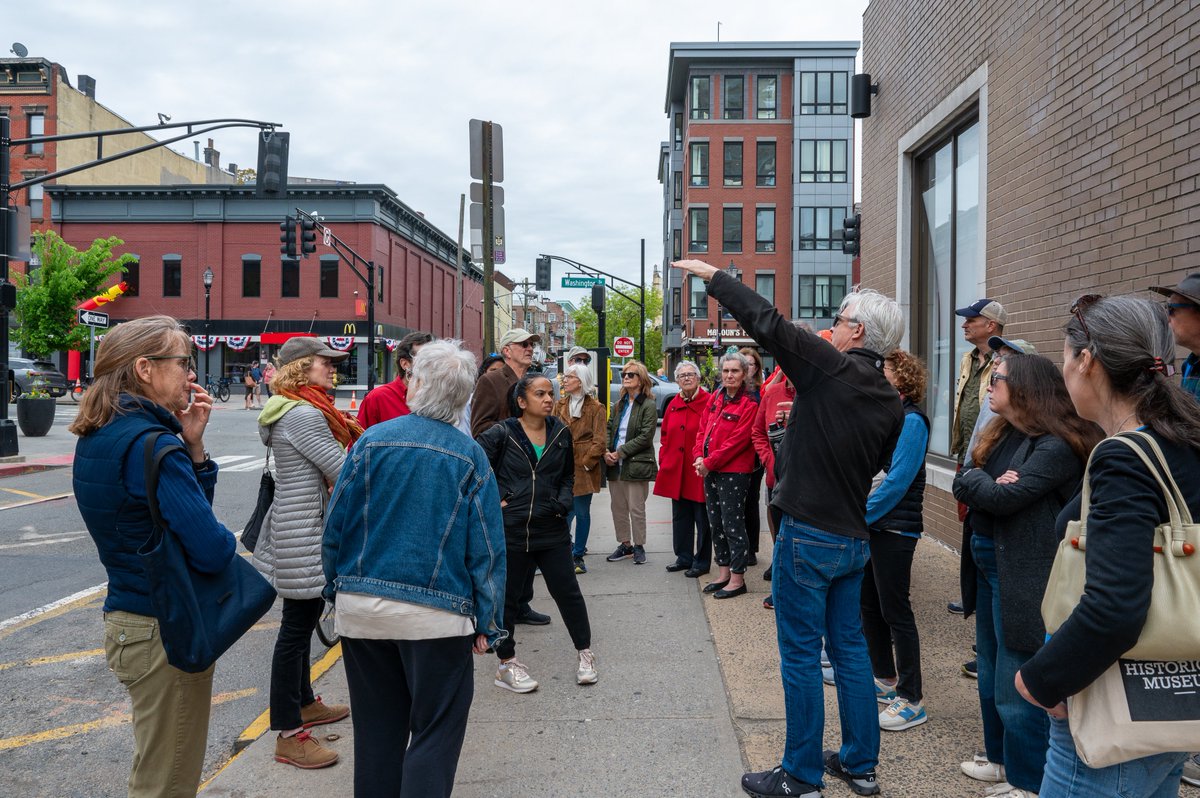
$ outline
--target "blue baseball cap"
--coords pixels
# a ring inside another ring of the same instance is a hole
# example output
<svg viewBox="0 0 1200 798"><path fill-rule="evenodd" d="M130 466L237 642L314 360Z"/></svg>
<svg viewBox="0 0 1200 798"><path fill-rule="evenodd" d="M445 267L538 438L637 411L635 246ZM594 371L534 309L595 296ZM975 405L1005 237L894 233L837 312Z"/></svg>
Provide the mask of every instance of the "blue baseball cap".
<svg viewBox="0 0 1200 798"><path fill-rule="evenodd" d="M1002 325L1007 323L1007 313L1001 303L989 298L982 298L966 307L954 310L956 315L967 318L972 318L981 316Z"/></svg>

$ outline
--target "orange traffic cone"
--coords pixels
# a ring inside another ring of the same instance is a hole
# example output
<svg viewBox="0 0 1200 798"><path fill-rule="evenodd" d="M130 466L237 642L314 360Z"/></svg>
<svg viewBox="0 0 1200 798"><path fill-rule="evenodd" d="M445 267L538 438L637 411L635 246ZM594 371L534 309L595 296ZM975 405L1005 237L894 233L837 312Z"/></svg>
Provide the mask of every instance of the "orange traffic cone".
<svg viewBox="0 0 1200 798"><path fill-rule="evenodd" d="M352 391L352 394L350 402L349 409L353 411L357 409L356 391Z"/></svg>

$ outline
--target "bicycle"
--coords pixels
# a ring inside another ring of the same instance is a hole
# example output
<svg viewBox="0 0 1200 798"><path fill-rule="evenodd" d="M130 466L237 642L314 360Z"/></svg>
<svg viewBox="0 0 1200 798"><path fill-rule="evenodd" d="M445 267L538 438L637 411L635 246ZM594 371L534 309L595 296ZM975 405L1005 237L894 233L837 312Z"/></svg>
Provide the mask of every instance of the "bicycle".
<svg viewBox="0 0 1200 798"><path fill-rule="evenodd" d="M92 381L92 377L82 376L73 384L69 386L68 392L73 402L78 403L89 388Z"/></svg>
<svg viewBox="0 0 1200 798"><path fill-rule="evenodd" d="M214 382L210 375L204 389L212 396L223 402L228 402L231 394L230 389L231 380L227 377L220 377Z"/></svg>
<svg viewBox="0 0 1200 798"><path fill-rule="evenodd" d="M326 601L324 610L319 620L316 630L317 636L325 646L330 648L337 644L340 640L340 636L335 632L335 606L332 602Z"/></svg>

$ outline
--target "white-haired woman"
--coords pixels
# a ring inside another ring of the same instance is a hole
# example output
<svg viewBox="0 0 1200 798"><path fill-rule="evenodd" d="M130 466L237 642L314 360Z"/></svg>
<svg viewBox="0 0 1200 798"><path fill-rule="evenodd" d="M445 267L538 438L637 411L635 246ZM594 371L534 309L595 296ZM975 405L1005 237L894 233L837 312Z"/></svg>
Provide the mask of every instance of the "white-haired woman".
<svg viewBox="0 0 1200 798"><path fill-rule="evenodd" d="M327 597L336 599L336 628L342 639L349 690L354 707L354 796L450 796L473 695L471 652L481 654L505 637L501 621L506 575L504 528L495 476L480 446L454 426L475 386L475 358L455 341L441 340L424 344L412 363L407 402L412 414L369 428L350 452L335 487L322 543Z"/></svg>
<svg viewBox="0 0 1200 798"><path fill-rule="evenodd" d="M584 557L591 524L591 498L601 490L601 462L605 449L605 429L607 421L605 408L593 395L595 386L589 367L581 362L567 367L562 379L562 396L555 405L554 415L566 424L571 434L574 448L575 474L573 507L568 516L568 525L574 520L575 528L572 554L576 574L587 573Z"/></svg>

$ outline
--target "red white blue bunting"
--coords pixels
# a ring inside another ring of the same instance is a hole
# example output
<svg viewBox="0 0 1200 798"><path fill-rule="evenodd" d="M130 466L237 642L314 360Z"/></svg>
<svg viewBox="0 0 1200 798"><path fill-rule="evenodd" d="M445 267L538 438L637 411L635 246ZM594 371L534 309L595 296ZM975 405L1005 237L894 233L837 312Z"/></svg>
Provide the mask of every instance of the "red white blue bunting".
<svg viewBox="0 0 1200 798"><path fill-rule="evenodd" d="M251 336L225 336L225 344L232 350L241 352L246 349L249 345L251 341Z"/></svg>
<svg viewBox="0 0 1200 798"><path fill-rule="evenodd" d="M384 343L388 351L391 352L397 348L399 344L399 339L384 338Z"/></svg>
<svg viewBox="0 0 1200 798"><path fill-rule="evenodd" d="M331 336L326 339L329 346L337 351L348 352L352 350L355 344L355 340L353 336Z"/></svg>
<svg viewBox="0 0 1200 798"><path fill-rule="evenodd" d="M219 341L219 337L213 336L193 335L192 339L196 347L201 351L210 351Z"/></svg>

